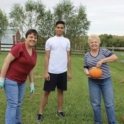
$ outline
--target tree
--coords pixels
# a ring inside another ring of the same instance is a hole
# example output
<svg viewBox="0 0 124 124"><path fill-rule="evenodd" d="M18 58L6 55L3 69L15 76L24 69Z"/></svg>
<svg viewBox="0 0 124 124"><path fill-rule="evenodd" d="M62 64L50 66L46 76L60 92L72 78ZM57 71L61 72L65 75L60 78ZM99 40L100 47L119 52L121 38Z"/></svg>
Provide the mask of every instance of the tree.
<svg viewBox="0 0 124 124"><path fill-rule="evenodd" d="M55 20L64 20L66 23L66 30L65 35L71 40L73 40L73 44L75 41L75 43L79 41L75 39L78 39L81 36L85 36L87 34L87 30L88 30L90 25L90 21L87 20L87 15L85 11L85 7L82 5L78 6L80 7L75 8L73 4L70 0L63 0L62 2L57 4L54 8L54 14ZM76 38L77 36L78 38Z"/></svg>
<svg viewBox="0 0 124 124"><path fill-rule="evenodd" d="M52 10L49 10L45 12L44 17L45 18L42 18L39 22L39 26L38 24L39 28L38 29L39 33L44 39L45 40L54 35L54 26L55 22L54 21L54 17L51 11Z"/></svg>
<svg viewBox="0 0 124 124"><path fill-rule="evenodd" d="M1 38L4 34L8 25L8 20L6 15L0 8L0 41L1 39Z"/></svg>
<svg viewBox="0 0 124 124"><path fill-rule="evenodd" d="M105 47L106 46L110 45L111 43L111 39L113 39L113 36L111 35L105 34L101 34L103 35L100 35L101 44L100 45ZM109 44L109 42L110 42L110 43Z"/></svg>
<svg viewBox="0 0 124 124"><path fill-rule="evenodd" d="M40 1L35 2L31 0L28 0L25 4L25 6L24 7L17 3L13 5L10 13L9 14L10 19L11 21L10 26L14 27L15 30L19 29L21 33L21 36L24 36L25 32L26 31L31 28L35 28L37 31L40 20L42 20L44 16L45 10L45 5Z"/></svg>
<svg viewBox="0 0 124 124"><path fill-rule="evenodd" d="M3 35L4 35L8 25L8 20L6 15L0 8L0 52L1 50L1 40Z"/></svg>
<svg viewBox="0 0 124 124"><path fill-rule="evenodd" d="M53 11L49 10L46 11L45 9L45 5L40 1L34 2L36 1L28 0L23 7L19 4L15 4L13 5L10 13L10 17L11 23L10 23L12 27L17 30L18 28L20 31L22 36L24 36L24 32L30 28L35 28L39 33L41 41L42 39L41 44L43 44L46 40L46 39L54 35L55 32L54 31L55 22L59 20L61 20L65 21L66 25L65 36L69 38L74 44L76 43L80 44L81 38L81 36L85 36L87 33L88 28L89 30L90 23L87 19L87 15L85 11L85 7L81 5L80 6L76 8L70 0L64 0L56 5L53 9ZM80 38L80 42L79 40Z"/></svg>
<svg viewBox="0 0 124 124"><path fill-rule="evenodd" d="M17 3L13 5L10 14L9 12L10 22L10 27L13 27L13 30L17 31L17 29L19 29L21 33L21 37L24 32L25 22L24 20L26 19L26 16L25 16L23 7L19 4L17 4Z"/></svg>

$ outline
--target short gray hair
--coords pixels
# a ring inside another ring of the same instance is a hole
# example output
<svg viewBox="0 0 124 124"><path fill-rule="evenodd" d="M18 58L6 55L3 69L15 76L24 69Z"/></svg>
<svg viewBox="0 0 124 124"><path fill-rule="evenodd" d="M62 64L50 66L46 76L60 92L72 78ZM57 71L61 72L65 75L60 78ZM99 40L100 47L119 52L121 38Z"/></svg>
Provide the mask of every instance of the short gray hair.
<svg viewBox="0 0 124 124"><path fill-rule="evenodd" d="M91 40L96 39L99 43L100 45L101 41L99 36L95 34L91 34L88 38L88 42L89 44Z"/></svg>

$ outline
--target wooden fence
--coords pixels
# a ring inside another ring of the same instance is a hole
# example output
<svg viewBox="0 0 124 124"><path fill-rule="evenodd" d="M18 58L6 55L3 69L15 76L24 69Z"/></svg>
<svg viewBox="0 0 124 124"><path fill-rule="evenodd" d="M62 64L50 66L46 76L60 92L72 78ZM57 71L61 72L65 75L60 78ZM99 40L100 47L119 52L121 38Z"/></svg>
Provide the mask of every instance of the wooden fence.
<svg viewBox="0 0 124 124"><path fill-rule="evenodd" d="M1 43L3 44L0 43L0 52L6 52L10 51L10 50L13 45L14 44L5 44Z"/></svg>
<svg viewBox="0 0 124 124"><path fill-rule="evenodd" d="M112 51L124 51L124 47L116 47L112 46L114 47L104 47Z"/></svg>
<svg viewBox="0 0 124 124"><path fill-rule="evenodd" d="M86 50L86 48L80 49L75 48L77 49L73 48L71 48L71 54L74 55L72 54L77 55L83 55L88 51L89 51L88 47ZM10 50L13 45L14 44L0 44L0 51L2 52L6 52L10 51ZM43 53L44 55L45 51L45 47L42 46L37 44L38 45L34 45L36 46L34 47L38 54L39 53ZM124 51L124 47L104 47L112 51Z"/></svg>

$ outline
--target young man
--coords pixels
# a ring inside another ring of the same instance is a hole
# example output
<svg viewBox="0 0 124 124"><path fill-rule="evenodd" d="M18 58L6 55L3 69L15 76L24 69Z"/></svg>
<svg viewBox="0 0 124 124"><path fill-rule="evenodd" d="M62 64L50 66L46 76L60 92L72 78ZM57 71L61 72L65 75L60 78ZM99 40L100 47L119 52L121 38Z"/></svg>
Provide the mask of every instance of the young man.
<svg viewBox="0 0 124 124"><path fill-rule="evenodd" d="M47 102L48 98L49 95L51 91L54 91L57 86L58 96L58 108L57 115L62 118L64 119L65 116L64 115L62 111L63 99L63 91L66 90L67 90L67 78L69 81L72 77L71 70L70 50L70 42L68 38L63 37L63 35L65 28L65 23L62 21L57 21L55 27L56 34L54 37L50 38L46 41L45 48L46 52L45 59L45 77L44 88L44 92L41 101L40 106L39 113L37 117L37 121L39 122L42 121L43 115L43 110ZM68 69L68 75L67 72L67 67Z"/></svg>

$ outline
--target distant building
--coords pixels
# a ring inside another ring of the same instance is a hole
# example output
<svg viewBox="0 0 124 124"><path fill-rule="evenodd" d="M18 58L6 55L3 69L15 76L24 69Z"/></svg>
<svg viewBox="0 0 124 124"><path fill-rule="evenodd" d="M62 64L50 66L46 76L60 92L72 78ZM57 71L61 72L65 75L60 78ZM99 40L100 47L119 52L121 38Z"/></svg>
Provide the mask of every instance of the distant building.
<svg viewBox="0 0 124 124"><path fill-rule="evenodd" d="M1 51L9 51L13 45L21 41L21 36L19 30L15 31L11 29L7 29L5 32L5 33L1 40ZM7 44L8 44L8 45L7 46Z"/></svg>

